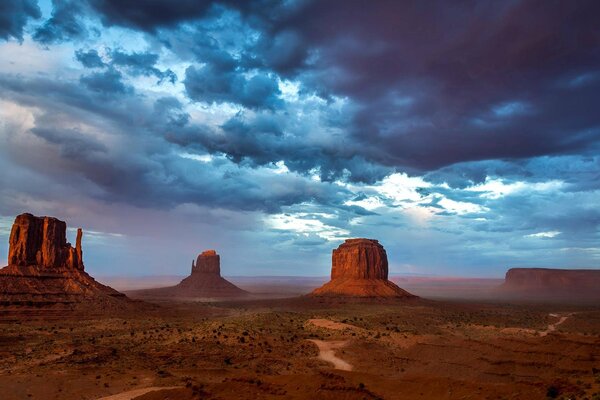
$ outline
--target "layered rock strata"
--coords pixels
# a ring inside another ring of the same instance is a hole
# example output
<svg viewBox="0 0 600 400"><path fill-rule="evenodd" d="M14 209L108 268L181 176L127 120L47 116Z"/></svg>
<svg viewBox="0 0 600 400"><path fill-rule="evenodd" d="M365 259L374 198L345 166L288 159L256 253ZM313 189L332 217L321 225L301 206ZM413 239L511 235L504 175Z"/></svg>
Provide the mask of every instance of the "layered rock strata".
<svg viewBox="0 0 600 400"><path fill-rule="evenodd" d="M82 245L83 230L78 229L75 248L68 243L66 237L66 223L54 217L38 217L26 213L17 216L11 230L9 241L8 265L0 270L0 304L7 305L42 305L58 303L72 303L87 298L102 296L123 297L121 293L94 280L84 269Z"/></svg>
<svg viewBox="0 0 600 400"><path fill-rule="evenodd" d="M331 280L320 288L314 290L310 295L314 296L374 297L415 297L388 280L388 264L387 253L381 244L376 240L361 238L357 239L348 239L332 252L332 261Z"/></svg>

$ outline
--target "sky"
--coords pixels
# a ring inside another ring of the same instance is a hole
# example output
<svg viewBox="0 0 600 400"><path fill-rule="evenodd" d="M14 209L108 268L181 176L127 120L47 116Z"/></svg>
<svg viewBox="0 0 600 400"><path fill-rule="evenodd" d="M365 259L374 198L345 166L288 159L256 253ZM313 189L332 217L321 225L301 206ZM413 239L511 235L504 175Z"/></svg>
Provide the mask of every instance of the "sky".
<svg viewBox="0 0 600 400"><path fill-rule="evenodd" d="M9 230L15 216L23 212L54 216L67 221L71 242L78 226L84 229L83 250L87 271L96 276L186 275L197 253L214 247L221 255L222 274L326 276L331 270L331 250L350 237L377 238L386 248L392 274L499 277L510 267L600 268L600 3L596 1L365 1L253 0L248 1L144 0L13 0L0 2L0 242L0 260L7 260Z"/></svg>

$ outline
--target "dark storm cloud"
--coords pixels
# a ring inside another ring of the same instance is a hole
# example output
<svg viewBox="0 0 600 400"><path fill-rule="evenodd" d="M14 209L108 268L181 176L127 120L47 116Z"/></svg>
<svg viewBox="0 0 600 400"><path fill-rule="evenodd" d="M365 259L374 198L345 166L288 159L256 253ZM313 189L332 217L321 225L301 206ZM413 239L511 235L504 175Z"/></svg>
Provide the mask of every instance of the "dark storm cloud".
<svg viewBox="0 0 600 400"><path fill-rule="evenodd" d="M107 26L115 25L149 32L153 32L161 28L172 28L179 24L196 20L203 18L216 8L226 7L243 13L253 24L263 26L286 17L303 6L306 1L302 0L283 1L277 0L256 0L252 1L240 0L223 0L219 1L195 0L180 0L175 4L170 0L147 0L131 1L109 0L87 0L93 8L101 16L103 23Z"/></svg>
<svg viewBox="0 0 600 400"><path fill-rule="evenodd" d="M227 102L240 104L250 108L264 108L275 109L280 103L279 95L280 91L276 79L268 74L260 73L249 78L245 77L242 73L236 71L224 72L210 65L206 65L198 68L191 66L186 69L186 76L184 82L187 94L193 100L211 103L220 103Z"/></svg>
<svg viewBox="0 0 600 400"><path fill-rule="evenodd" d="M184 82L187 94L194 101L213 103L229 102L248 107L287 112L276 82L276 74L300 81L302 94L315 93L329 100L334 96L347 98L354 108L347 117L351 122L345 128L359 153L335 154L329 158L330 149L319 149L310 157L300 159L292 155L299 144L290 145L288 150L262 142L264 135L245 135L240 145L238 135L227 135L217 143L204 143L209 150L223 151L235 160L253 159L258 164L279 157L304 172L316 167L331 171L331 177L339 177L352 168L353 160L361 159L381 170L395 168L416 173L431 171L458 163L498 160L510 162L547 155L590 154L597 150L600 139L600 115L594 109L600 101L600 79L597 71L600 64L600 33L595 17L600 11L597 2L562 3L516 2L463 2L449 6L443 2L427 5L417 2L380 1L367 7L361 1L347 1L342 8L334 2L294 2L269 14L254 1L245 5L226 3L226 8L239 11L259 38L254 44L238 38L241 47L233 52L214 33L222 34L223 27L198 29L193 44L187 47L203 65L192 65L187 70ZM227 11L213 12L211 18L225 18ZM166 40L177 53L176 36ZM356 174L352 180L364 179Z"/></svg>
<svg viewBox="0 0 600 400"><path fill-rule="evenodd" d="M6 76L0 76L1 93L22 105L34 105L46 111L35 119L41 126L16 137L16 141L4 149L15 162L42 173L57 181L70 180L76 175L97 189L86 189L86 184L81 183L82 190L89 190L88 195L110 202L117 201L140 206L163 208L188 203L241 210L277 212L284 206L313 201L323 204L338 204L343 188L325 186L297 176L277 175L261 170L241 168L231 163L203 163L180 157L162 138L162 133L176 128L187 129L187 114L181 110L181 103L172 97L161 98L151 104L141 103L132 90L121 93L120 79L103 72L82 77L86 90L75 84L68 84L42 79L15 81ZM110 147L94 134L80 132L73 128L65 128L65 124L76 126L83 124L93 131L107 131L122 142L118 147ZM27 137L28 133L44 139L52 148L38 147L26 141L22 144L18 141ZM36 152L36 158L22 156L30 151ZM53 96L41 96L50 92Z"/></svg>
<svg viewBox="0 0 600 400"><path fill-rule="evenodd" d="M120 50L115 50L110 53L112 65L117 66L125 67L130 74L134 76L154 76L158 78L161 83L165 78L172 83L176 83L177 77L174 72L168 69L164 71L159 70L156 66L159 58L158 54L147 52L137 52L127 53Z"/></svg>
<svg viewBox="0 0 600 400"><path fill-rule="evenodd" d="M188 124L190 117L188 113L183 110L183 105L180 101L173 97L164 97L158 99L154 104L155 115L164 118L166 121L167 126L182 127L186 126Z"/></svg>
<svg viewBox="0 0 600 400"><path fill-rule="evenodd" d="M23 40L24 27L27 23L29 19L37 19L41 17L41 12L36 0L12 0L8 1L0 1L0 39L5 39L14 38L20 41Z"/></svg>
<svg viewBox="0 0 600 400"><path fill-rule="evenodd" d="M169 131L165 136L167 140L182 147L197 150L205 150L212 154L223 154L232 161L249 166L262 166L283 161L289 170L303 174L313 173L318 175L321 180L329 182L339 179L372 183L384 177L393 171L390 168L369 162L360 153L360 149L350 144L339 145L341 139L333 135L328 143L322 141L311 143L302 135L303 128L298 132L289 131L289 124L302 124L302 121L295 121L289 114L277 115L267 111L251 117L239 114L229 119L217 129L209 127L189 127L185 129Z"/></svg>
<svg viewBox="0 0 600 400"><path fill-rule="evenodd" d="M45 45L86 37L87 31L81 19L81 15L83 11L82 2L69 0L52 0L53 8L51 17L33 33L33 39Z"/></svg>
<svg viewBox="0 0 600 400"><path fill-rule="evenodd" d="M361 107L354 117L354 138L370 145L366 156L380 163L429 170L462 161L502 158L516 159L551 154L575 153L585 151L599 141L600 115L593 108L600 100L600 81L590 79L583 85L564 84L593 74L600 64L600 29L597 23L600 5L595 1L565 3L525 2L488 2L436 3L381 1L366 6L361 1L348 1L341 8L332 2L313 2L291 17L281 21L278 29L295 29L308 47L317 51L315 67L307 73L305 82L335 94L350 96Z"/></svg>
<svg viewBox="0 0 600 400"><path fill-rule="evenodd" d="M124 94L132 91L133 89L125 84L122 80L122 74L118 71L114 69L109 69L103 72L95 72L81 77L79 81L90 90L100 93L109 95Z"/></svg>
<svg viewBox="0 0 600 400"><path fill-rule="evenodd" d="M111 67L114 76L117 68L121 69L128 74L132 76L154 76L159 79L158 83L162 83L165 79L172 83L176 83L177 77L173 70L167 69L162 71L156 67L160 55L150 52L136 52L128 53L118 49L111 51L107 56L111 59L106 63L103 61L97 51L93 49L86 51L80 49L75 51L75 57L85 68L96 68Z"/></svg>
<svg viewBox="0 0 600 400"><path fill-rule="evenodd" d="M58 145L60 149L61 156L68 158L76 157L81 154L85 154L91 152L107 152L107 148L103 143L90 139L80 132L70 129L61 129L36 127L31 129L32 134L44 139L50 143Z"/></svg>
<svg viewBox="0 0 600 400"><path fill-rule="evenodd" d="M80 49L75 52L76 59L85 67L88 68L102 68L106 66L106 65L102 60L97 51L92 49L92 50L85 51Z"/></svg>
<svg viewBox="0 0 600 400"><path fill-rule="evenodd" d="M147 31L152 31L157 28L173 26L181 22L195 19L203 16L211 6L213 2L201 0L180 0L175 3L165 0L146 0L132 1L110 0L89 0L90 5L100 14L105 25L109 26L116 25Z"/></svg>

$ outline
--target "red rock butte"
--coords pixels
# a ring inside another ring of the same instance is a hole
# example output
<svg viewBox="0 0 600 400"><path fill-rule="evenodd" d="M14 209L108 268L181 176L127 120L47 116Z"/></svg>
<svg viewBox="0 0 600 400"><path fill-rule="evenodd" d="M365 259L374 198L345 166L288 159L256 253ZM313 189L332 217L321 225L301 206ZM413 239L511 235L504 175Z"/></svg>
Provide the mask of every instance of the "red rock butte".
<svg viewBox="0 0 600 400"><path fill-rule="evenodd" d="M195 261L192 262L191 274L177 285L172 287L140 290L135 292L145 297L148 296L190 298L234 298L247 296L249 293L241 289L220 276L220 257L215 250L206 250L199 254Z"/></svg>
<svg viewBox="0 0 600 400"><path fill-rule="evenodd" d="M312 296L371 297L415 297L388 280L388 261L386 251L378 241L371 239L360 238L356 239L348 239L332 252L332 261L331 280L320 288L314 290L311 294Z"/></svg>
<svg viewBox="0 0 600 400"><path fill-rule="evenodd" d="M77 229L76 245L74 249L66 239L66 223L54 217L37 217L27 213L17 216L11 230L9 241L8 265L0 270L0 305L42 305L58 303L72 303L86 298L103 296L124 297L121 293L96 281L84 271L82 244L83 233L81 229Z"/></svg>

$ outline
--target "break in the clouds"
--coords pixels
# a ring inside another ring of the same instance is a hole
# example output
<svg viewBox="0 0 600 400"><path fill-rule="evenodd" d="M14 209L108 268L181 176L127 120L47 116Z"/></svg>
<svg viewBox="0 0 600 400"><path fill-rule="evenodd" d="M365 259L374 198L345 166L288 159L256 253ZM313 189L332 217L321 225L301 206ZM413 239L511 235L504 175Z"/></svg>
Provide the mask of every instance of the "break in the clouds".
<svg viewBox="0 0 600 400"><path fill-rule="evenodd" d="M155 1L127 2L108 0L18 0L0 3L0 239L5 243L11 218L23 211L57 216L94 233L86 237L88 268L101 274L184 274L195 254L206 248L218 248L227 274L326 275L331 249L348 236L376 237L387 247L393 272L499 276L509 266L597 267L600 260L600 114L597 109L600 102L600 6L594 1L543 3L532 1L500 2L419 2L379 1L368 5L360 1Z"/></svg>

